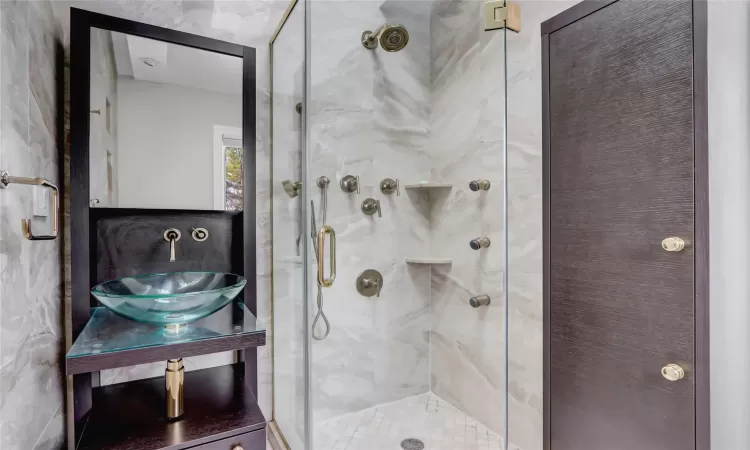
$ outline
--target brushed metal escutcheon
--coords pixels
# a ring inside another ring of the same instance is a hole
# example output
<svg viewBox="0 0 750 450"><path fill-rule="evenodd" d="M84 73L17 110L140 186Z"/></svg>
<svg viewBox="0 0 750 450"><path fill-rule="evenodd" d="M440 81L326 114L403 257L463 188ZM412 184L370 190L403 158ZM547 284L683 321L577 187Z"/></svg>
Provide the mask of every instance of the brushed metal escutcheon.
<svg viewBox="0 0 750 450"><path fill-rule="evenodd" d="M371 297L375 296L379 297L383 284L383 278L381 273L373 269L367 269L358 276L356 282L356 290L362 295L366 297Z"/></svg>

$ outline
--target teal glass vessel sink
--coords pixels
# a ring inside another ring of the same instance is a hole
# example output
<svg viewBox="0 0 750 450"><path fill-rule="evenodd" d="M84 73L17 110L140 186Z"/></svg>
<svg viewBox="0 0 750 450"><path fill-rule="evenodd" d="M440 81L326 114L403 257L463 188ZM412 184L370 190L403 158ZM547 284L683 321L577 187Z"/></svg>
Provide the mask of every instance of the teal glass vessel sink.
<svg viewBox="0 0 750 450"><path fill-rule="evenodd" d="M221 309L238 296L246 283L245 278L236 274L208 272L176 272L141 275L121 278L96 285L91 291L95 298L114 313L139 322L170 326L186 324L210 315Z"/></svg>

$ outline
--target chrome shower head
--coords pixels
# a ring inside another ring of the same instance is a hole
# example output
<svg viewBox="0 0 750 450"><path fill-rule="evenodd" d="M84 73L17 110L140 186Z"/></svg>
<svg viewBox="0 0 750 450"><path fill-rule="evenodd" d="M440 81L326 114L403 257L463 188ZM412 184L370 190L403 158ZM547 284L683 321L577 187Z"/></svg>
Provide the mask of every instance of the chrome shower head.
<svg viewBox="0 0 750 450"><path fill-rule="evenodd" d="M409 40L409 34L405 27L401 25L389 25L384 28L380 36L380 44L383 49L390 52L396 52L404 48L407 44Z"/></svg>
<svg viewBox="0 0 750 450"><path fill-rule="evenodd" d="M282 183L283 188L286 194L291 198L298 196L302 186L302 182L293 182L290 180L283 180Z"/></svg>
<svg viewBox="0 0 750 450"><path fill-rule="evenodd" d="M401 25L389 25L385 24L374 31L367 30L362 33L361 41L364 47L370 49L375 49L378 45L378 37L382 48L389 52L395 52L399 51L405 47L409 40L409 34L405 27Z"/></svg>

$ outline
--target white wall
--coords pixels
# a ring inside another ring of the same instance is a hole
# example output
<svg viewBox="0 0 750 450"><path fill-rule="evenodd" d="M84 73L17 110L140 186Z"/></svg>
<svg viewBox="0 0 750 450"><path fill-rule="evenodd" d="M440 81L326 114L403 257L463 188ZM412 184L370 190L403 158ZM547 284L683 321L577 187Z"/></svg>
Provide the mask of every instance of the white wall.
<svg viewBox="0 0 750 450"><path fill-rule="evenodd" d="M241 97L203 90L158 83L139 81L121 77L118 83L118 169L119 207L190 209L214 209L213 194L214 185L213 172L213 125L221 125L240 128L242 117Z"/></svg>
<svg viewBox="0 0 750 450"><path fill-rule="evenodd" d="M745 1L708 1L709 144L710 245L711 387L711 432L712 448L719 450L737 450L750 448L750 283L750 117L750 3Z"/></svg>

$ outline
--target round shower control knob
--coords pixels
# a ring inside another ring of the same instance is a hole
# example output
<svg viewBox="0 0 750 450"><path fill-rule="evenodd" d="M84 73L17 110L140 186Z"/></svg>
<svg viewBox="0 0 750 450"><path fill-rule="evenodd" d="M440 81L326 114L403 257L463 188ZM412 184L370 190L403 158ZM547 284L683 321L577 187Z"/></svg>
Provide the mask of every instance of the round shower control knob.
<svg viewBox="0 0 750 450"><path fill-rule="evenodd" d="M242 446L240 445L233 445L231 448L231 450L244 450Z"/></svg>

